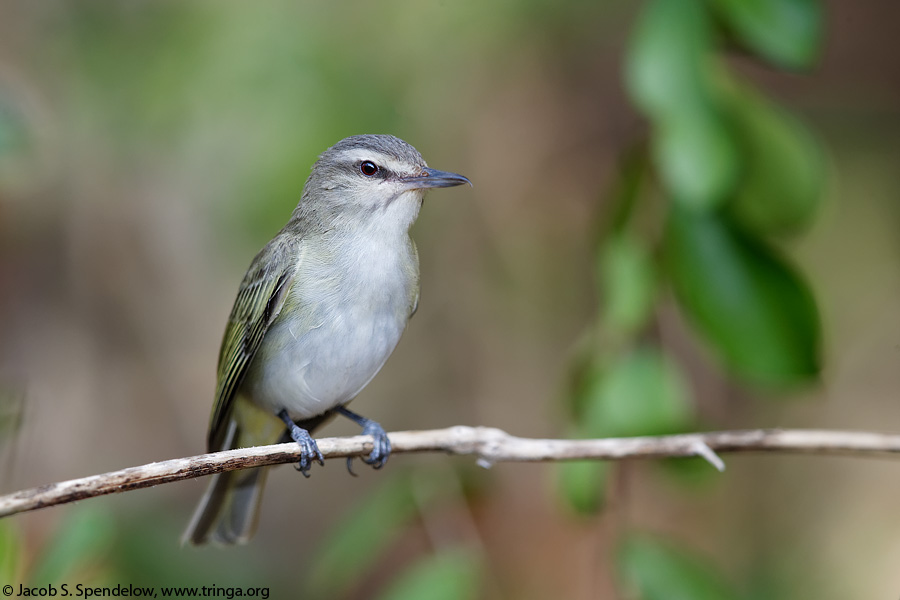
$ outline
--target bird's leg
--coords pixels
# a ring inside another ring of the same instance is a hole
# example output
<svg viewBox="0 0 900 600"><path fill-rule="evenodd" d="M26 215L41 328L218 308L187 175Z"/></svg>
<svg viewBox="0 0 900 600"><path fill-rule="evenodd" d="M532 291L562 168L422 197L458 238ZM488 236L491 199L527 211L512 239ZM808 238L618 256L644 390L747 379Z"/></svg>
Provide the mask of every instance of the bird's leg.
<svg viewBox="0 0 900 600"><path fill-rule="evenodd" d="M310 469L313 461L317 462L321 465L324 465L324 458L315 441L307 430L300 427L291 419L286 410L283 409L277 414L285 423L292 439L301 447L301 455L299 463L295 468L308 478Z"/></svg>
<svg viewBox="0 0 900 600"><path fill-rule="evenodd" d="M376 469L380 469L386 464L391 452L391 445L386 432L380 424L370 419L364 417L350 410L343 406L339 406L336 410L336 412L354 421L363 428L362 435L371 435L374 439L372 452L366 457L362 457L361 460ZM352 468L352 456L347 461L348 470L353 474Z"/></svg>

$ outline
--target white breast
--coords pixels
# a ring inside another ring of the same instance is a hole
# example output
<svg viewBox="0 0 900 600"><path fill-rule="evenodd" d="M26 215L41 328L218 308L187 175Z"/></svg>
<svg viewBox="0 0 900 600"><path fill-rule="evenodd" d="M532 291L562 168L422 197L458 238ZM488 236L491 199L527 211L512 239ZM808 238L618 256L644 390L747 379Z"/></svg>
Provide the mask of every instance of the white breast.
<svg viewBox="0 0 900 600"><path fill-rule="evenodd" d="M365 236L347 244L334 239L322 246L305 245L298 259L298 272L281 312L268 330L244 380L243 389L255 403L274 413L286 408L294 420L312 418L353 399L380 370L400 339L409 318L413 288L417 285L418 269L414 248L404 231L404 241Z"/></svg>

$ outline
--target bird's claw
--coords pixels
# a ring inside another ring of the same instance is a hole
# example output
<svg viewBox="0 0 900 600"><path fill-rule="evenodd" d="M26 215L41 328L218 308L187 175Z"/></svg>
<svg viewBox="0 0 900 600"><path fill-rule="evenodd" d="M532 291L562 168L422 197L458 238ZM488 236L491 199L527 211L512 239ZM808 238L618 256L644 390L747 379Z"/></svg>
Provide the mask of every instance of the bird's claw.
<svg viewBox="0 0 900 600"><path fill-rule="evenodd" d="M315 441L311 436L309 431L297 425L290 417L286 409L283 409L276 414L285 424L292 440L296 442L300 447L301 451L300 459L295 469L300 471L307 479L313 462L317 462L324 467L324 458Z"/></svg>
<svg viewBox="0 0 900 600"><path fill-rule="evenodd" d="M359 457L363 462L371 466L375 469L380 469L386 464L391 452L391 444L386 432L380 424L374 421L368 420L363 427L362 435L369 435L373 437L373 449L367 456ZM347 462L347 468L349 473L353 476L357 476L352 467L353 457L348 457Z"/></svg>
<svg viewBox="0 0 900 600"><path fill-rule="evenodd" d="M295 469L302 473L304 477L308 478L311 467L314 462L324 466L324 458L315 441L305 429L298 427L291 431L291 438L301 447L301 454L299 462L295 465Z"/></svg>
<svg viewBox="0 0 900 600"><path fill-rule="evenodd" d="M381 469L386 463L391 453L391 444L386 432L380 424L370 419L361 416L346 408L346 406L338 406L335 411L352 420L362 427L362 435L368 435L373 437L373 449L368 455L359 458L365 463L371 466L375 469ZM347 459L347 468L351 475L356 476L352 469L353 456Z"/></svg>
<svg viewBox="0 0 900 600"><path fill-rule="evenodd" d="M375 469L380 469L386 464L391 452L391 444L386 432L379 423L370 420L364 427L362 433L373 437L373 449L367 457L361 457L361 460Z"/></svg>

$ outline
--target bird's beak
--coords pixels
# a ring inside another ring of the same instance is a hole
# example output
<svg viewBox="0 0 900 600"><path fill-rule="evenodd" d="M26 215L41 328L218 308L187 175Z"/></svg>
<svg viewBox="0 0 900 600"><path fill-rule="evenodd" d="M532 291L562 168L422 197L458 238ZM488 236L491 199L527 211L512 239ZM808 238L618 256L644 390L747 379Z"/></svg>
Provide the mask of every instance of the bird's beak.
<svg viewBox="0 0 900 600"><path fill-rule="evenodd" d="M409 189L421 189L451 187L465 184L472 185L469 179L461 175L455 173L442 171L426 167L421 175L413 177L406 177L402 179L403 185Z"/></svg>

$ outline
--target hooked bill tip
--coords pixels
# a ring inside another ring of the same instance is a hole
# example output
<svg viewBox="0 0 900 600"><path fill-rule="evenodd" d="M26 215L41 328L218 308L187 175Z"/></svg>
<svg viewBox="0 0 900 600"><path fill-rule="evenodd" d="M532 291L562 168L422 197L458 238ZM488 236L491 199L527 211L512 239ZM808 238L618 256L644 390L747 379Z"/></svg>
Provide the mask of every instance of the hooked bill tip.
<svg viewBox="0 0 900 600"><path fill-rule="evenodd" d="M404 181L414 189L422 189L446 187L451 187L466 184L472 186L471 180L460 174L429 168L425 168L422 175L415 177L406 178Z"/></svg>

